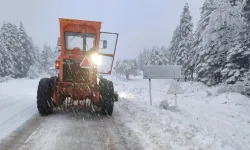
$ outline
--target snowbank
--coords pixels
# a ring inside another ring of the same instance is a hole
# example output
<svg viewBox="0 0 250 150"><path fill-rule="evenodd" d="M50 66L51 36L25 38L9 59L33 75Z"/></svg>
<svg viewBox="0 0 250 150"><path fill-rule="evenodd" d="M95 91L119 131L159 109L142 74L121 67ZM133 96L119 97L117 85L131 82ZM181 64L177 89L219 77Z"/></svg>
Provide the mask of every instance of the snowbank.
<svg viewBox="0 0 250 150"><path fill-rule="evenodd" d="M181 86L186 93L178 96L178 110L173 109L174 104L173 95L167 95L167 91L172 80L152 80L152 86L153 106L150 106L149 102L148 81L138 78L126 81L122 79L122 81L115 77L108 77L114 81L115 87L119 94L120 99L115 105L114 117L117 122L124 125L129 130L123 130L126 140L137 139L143 145L144 149L202 149L221 150L219 149L236 150L240 149L245 150L250 149L250 116L248 115L250 111L250 99L238 93L217 93L218 87L208 87L201 83L195 82L180 82ZM159 108L163 100L168 100L169 105L167 110Z"/></svg>
<svg viewBox="0 0 250 150"><path fill-rule="evenodd" d="M38 79L34 80L30 80L30 79L25 78L23 79L16 79L10 80L7 82L0 83L0 128L1 126L0 133L0 140L1 140L7 136L13 131L15 130L29 119L35 114L37 113L36 104L36 93L39 80Z"/></svg>

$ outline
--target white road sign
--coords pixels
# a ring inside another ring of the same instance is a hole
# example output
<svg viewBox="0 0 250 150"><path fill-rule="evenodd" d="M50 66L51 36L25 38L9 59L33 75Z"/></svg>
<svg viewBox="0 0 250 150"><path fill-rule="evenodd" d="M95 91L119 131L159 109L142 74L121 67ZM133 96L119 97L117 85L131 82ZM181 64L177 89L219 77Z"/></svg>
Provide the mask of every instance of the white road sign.
<svg viewBox="0 0 250 150"><path fill-rule="evenodd" d="M169 65L165 66L146 66L143 71L143 78L146 79L178 79L182 78L181 70L182 66L180 65Z"/></svg>
<svg viewBox="0 0 250 150"><path fill-rule="evenodd" d="M184 94L184 92L180 85L179 86L178 82L174 81L176 82L173 82L170 86L169 90L168 90L167 94Z"/></svg>
<svg viewBox="0 0 250 150"><path fill-rule="evenodd" d="M145 79L149 79L149 87L150 103L152 106L152 102L151 85L151 79L181 79L182 77L181 70L182 66L180 65L166 65L164 66L145 66L143 70L143 78ZM177 88L173 87L173 91L175 91L175 89ZM173 93L172 90L169 92ZM176 94L178 94L181 92L179 91L176 92L180 92ZM177 101L176 102L177 104Z"/></svg>

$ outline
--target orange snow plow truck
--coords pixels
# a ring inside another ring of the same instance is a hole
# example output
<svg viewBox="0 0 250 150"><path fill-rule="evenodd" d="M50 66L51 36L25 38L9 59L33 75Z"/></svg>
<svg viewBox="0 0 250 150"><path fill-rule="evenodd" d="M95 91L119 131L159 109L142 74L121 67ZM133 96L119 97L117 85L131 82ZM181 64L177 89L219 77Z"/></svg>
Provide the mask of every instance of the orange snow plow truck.
<svg viewBox="0 0 250 150"><path fill-rule="evenodd" d="M42 78L39 82L37 93L37 106L38 112L42 115L52 114L54 106L61 106L67 103L71 102L75 105L79 105L85 107L95 107L99 108L100 112L105 115L112 115L114 102L118 100L118 95L114 90L113 82L106 79L101 76L103 74L111 74L118 38L118 33L100 32L101 28L101 22L60 18L59 17L60 29L60 36L57 41L60 48L60 54L58 58L55 62L55 66L59 76L55 76L48 78Z"/></svg>

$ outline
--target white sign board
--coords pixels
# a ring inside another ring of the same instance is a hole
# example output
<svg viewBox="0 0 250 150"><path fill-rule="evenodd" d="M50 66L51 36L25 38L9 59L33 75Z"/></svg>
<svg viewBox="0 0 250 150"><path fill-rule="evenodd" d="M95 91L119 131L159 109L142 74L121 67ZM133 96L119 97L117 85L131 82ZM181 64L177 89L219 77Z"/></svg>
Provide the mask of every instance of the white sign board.
<svg viewBox="0 0 250 150"><path fill-rule="evenodd" d="M169 90L168 90L167 94L184 94L184 92L180 85L176 82L173 82L170 86Z"/></svg>
<svg viewBox="0 0 250 150"><path fill-rule="evenodd" d="M166 66L145 66L145 68L143 70L143 78L146 79L178 79L182 78L181 70L182 66L180 65L168 65Z"/></svg>

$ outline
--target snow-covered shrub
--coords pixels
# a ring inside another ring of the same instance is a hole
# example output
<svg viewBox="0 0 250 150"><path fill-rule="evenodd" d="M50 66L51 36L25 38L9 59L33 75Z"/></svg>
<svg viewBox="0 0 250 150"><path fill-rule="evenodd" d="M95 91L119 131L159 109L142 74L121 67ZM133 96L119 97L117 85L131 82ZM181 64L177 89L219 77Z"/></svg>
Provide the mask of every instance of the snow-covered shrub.
<svg viewBox="0 0 250 150"><path fill-rule="evenodd" d="M116 74L125 75L127 80L128 78L129 80L129 76L131 75L134 75L135 76L139 74L138 66L137 65L136 60L130 59L125 59L121 61L117 61L116 66L114 67Z"/></svg>
<svg viewBox="0 0 250 150"><path fill-rule="evenodd" d="M51 76L56 76L57 74L57 69L56 71L55 67L50 67L50 68L47 73Z"/></svg>
<svg viewBox="0 0 250 150"><path fill-rule="evenodd" d="M34 66L31 66L28 72L28 78L33 79L35 79L39 77L39 71L37 67L33 65Z"/></svg>
<svg viewBox="0 0 250 150"><path fill-rule="evenodd" d="M10 76L6 76L4 77L0 77L0 83L5 82L7 82L9 80L14 79Z"/></svg>
<svg viewBox="0 0 250 150"><path fill-rule="evenodd" d="M44 71L40 63L38 62L37 62L31 66L28 72L28 78L33 79L39 78L39 77Z"/></svg>
<svg viewBox="0 0 250 150"><path fill-rule="evenodd" d="M210 91L206 91L207 95L207 97L208 97L212 96L212 92Z"/></svg>
<svg viewBox="0 0 250 150"><path fill-rule="evenodd" d="M246 82L237 82L237 83L232 85L224 84L219 87L217 91L217 94L228 93L239 93L243 95L247 95L250 96L250 82L248 81L244 81Z"/></svg>
<svg viewBox="0 0 250 150"><path fill-rule="evenodd" d="M160 107L166 109L170 108L169 107L169 105L168 100L162 100L160 104Z"/></svg>

